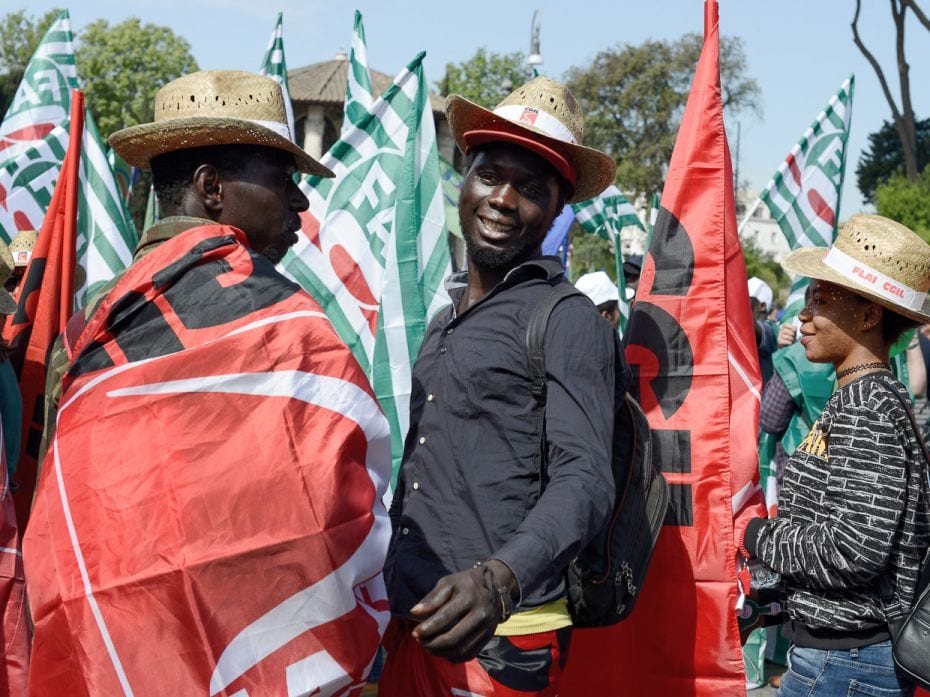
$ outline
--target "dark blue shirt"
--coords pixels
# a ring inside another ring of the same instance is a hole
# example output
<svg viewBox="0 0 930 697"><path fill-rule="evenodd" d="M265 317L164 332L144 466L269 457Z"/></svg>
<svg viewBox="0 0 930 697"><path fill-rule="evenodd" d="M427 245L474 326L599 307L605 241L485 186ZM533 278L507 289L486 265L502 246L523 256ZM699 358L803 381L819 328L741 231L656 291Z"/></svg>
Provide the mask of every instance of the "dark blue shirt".
<svg viewBox="0 0 930 697"><path fill-rule="evenodd" d="M531 393L526 351L526 326L537 304L563 272L557 258L545 257L520 264L487 296L457 317L454 310L465 291L465 274L455 274L447 285L454 306L440 312L430 325L413 372L411 423L391 512L394 535L385 571L392 611L403 616L446 575L472 567L476 562L496 558L509 565L521 587L523 607L535 607L564 596L563 569L604 524L614 502L610 460L615 398L627 389L630 376L615 332L586 297L572 297L560 303L551 316L546 339L547 398L546 423L549 462L545 490L540 497L541 413Z"/></svg>

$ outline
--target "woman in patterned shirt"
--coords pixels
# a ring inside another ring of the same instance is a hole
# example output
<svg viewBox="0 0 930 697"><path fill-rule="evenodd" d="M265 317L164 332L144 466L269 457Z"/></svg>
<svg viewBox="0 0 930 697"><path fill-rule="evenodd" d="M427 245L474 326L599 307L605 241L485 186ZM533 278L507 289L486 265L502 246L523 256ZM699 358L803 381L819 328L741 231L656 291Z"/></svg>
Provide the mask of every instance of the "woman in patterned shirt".
<svg viewBox="0 0 930 697"><path fill-rule="evenodd" d="M930 499L926 461L899 394L908 400L905 388L889 370L890 346L907 330L929 321L927 292L930 287L930 246L905 227L880 216L859 214L850 219L831 248L808 248L789 253L782 262L787 271L812 278L808 302L799 316L801 337L809 361L834 364L838 386L814 426L788 462L776 519L752 519L737 535L741 552L781 575L788 622L783 632L792 640L788 669L780 686L779 697L853 695L900 696L914 691L894 670L887 619L905 614L913 602L921 565L930 541Z"/></svg>

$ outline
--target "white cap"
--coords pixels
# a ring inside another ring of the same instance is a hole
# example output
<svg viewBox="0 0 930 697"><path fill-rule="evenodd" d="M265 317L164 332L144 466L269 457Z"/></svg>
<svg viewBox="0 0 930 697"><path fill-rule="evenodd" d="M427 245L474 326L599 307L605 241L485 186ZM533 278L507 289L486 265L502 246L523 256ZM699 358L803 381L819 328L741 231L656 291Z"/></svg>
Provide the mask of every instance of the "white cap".
<svg viewBox="0 0 930 697"><path fill-rule="evenodd" d="M577 289L589 297L596 306L611 301L619 302L619 295L617 287L614 283L604 271L591 272L580 277L575 284Z"/></svg>
<svg viewBox="0 0 930 697"><path fill-rule="evenodd" d="M768 308L771 308L773 299L773 292L769 285L761 279L757 277L753 277L748 280L748 288L749 296L756 299Z"/></svg>

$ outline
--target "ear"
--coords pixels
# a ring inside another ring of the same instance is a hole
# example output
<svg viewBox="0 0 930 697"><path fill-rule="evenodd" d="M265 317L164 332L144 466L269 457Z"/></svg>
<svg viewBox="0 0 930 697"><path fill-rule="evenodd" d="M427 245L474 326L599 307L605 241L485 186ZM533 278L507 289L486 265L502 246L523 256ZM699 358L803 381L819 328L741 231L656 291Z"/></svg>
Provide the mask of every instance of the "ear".
<svg viewBox="0 0 930 697"><path fill-rule="evenodd" d="M863 320L863 331L869 331L880 325L884 309L881 305L873 302L870 302L864 305Z"/></svg>
<svg viewBox="0 0 930 697"><path fill-rule="evenodd" d="M205 211L211 214L219 215L223 209L224 192L220 173L214 165L208 164L202 164L195 169L193 176L194 189Z"/></svg>

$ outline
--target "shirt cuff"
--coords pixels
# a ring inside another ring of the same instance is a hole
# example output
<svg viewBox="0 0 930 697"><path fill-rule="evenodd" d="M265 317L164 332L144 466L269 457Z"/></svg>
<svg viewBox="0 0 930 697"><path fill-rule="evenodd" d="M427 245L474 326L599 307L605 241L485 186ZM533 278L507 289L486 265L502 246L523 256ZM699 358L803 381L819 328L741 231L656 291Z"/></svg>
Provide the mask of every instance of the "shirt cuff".
<svg viewBox="0 0 930 697"><path fill-rule="evenodd" d="M760 517L750 519L743 531L742 538L739 542L740 551L749 558L758 557L757 551L758 537L762 527L766 523L768 519Z"/></svg>
<svg viewBox="0 0 930 697"><path fill-rule="evenodd" d="M522 585L519 578L512 568L510 564L496 556L490 558L507 566L516 582L518 593L517 599L513 601L512 609L515 611L522 605L523 593Z"/></svg>

